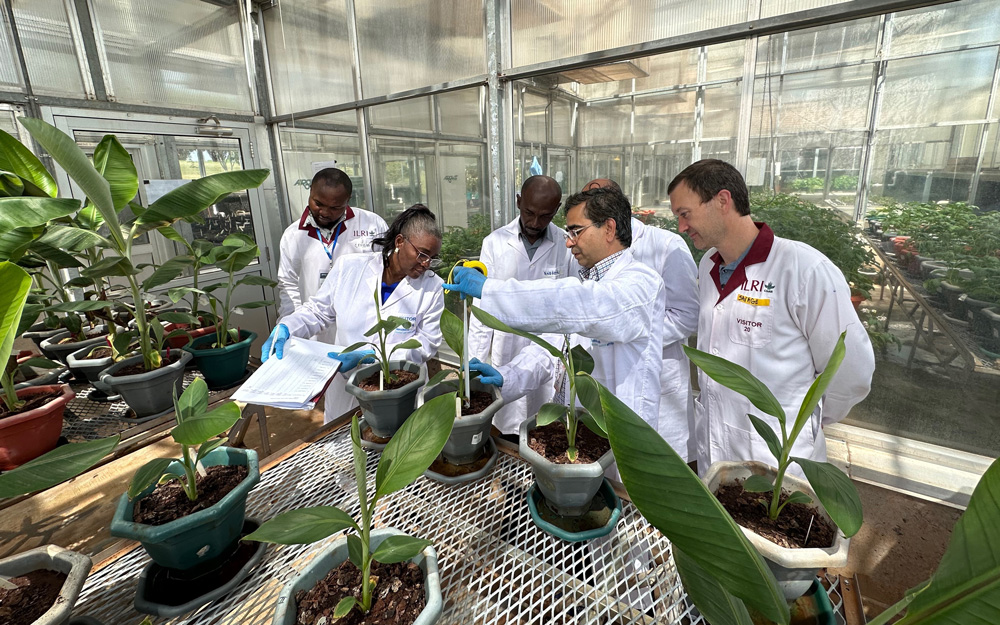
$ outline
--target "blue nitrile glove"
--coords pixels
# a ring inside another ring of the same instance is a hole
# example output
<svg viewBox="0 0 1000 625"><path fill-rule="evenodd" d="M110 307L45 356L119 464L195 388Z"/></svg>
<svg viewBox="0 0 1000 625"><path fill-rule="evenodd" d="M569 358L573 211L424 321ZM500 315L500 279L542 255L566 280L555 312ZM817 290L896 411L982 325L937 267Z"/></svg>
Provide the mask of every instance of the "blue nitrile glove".
<svg viewBox="0 0 1000 625"><path fill-rule="evenodd" d="M283 358L283 351L284 343L291 337L288 328L283 324L278 324L263 345L261 355L261 363L266 362L273 352L279 360Z"/></svg>
<svg viewBox="0 0 1000 625"><path fill-rule="evenodd" d="M480 373L479 381L484 384L493 385L498 387L502 387L504 381L502 375L495 368L488 364L483 363L476 358L472 358L469 363L469 367L470 371L475 371Z"/></svg>
<svg viewBox="0 0 1000 625"><path fill-rule="evenodd" d="M352 370L362 362L366 360L374 363L374 358L372 358L375 353L371 350L353 351L344 353L332 352L328 352L328 357L338 360L342 363L340 369L341 372L346 372Z"/></svg>
<svg viewBox="0 0 1000 625"><path fill-rule="evenodd" d="M455 267L453 274L454 284L444 284L443 288L450 291L454 291L461 294L461 299L465 299L466 295L472 297L481 299L483 286L487 278L476 269L467 267Z"/></svg>

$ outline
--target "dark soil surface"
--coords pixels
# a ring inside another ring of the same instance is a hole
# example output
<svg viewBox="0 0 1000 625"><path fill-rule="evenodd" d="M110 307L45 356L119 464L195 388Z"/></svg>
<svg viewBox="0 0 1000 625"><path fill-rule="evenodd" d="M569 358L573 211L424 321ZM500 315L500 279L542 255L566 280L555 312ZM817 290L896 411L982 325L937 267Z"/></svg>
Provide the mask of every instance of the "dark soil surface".
<svg viewBox="0 0 1000 625"><path fill-rule="evenodd" d="M372 595L372 608L367 615L356 609L340 620L334 621L339 625L411 625L425 606L424 574L417 565L407 562L388 564L373 562L371 574L376 580ZM334 622L333 611L341 599L350 595L361 598L361 572L349 561L345 561L311 589L297 593L295 598L297 607L297 625L312 625L318 622Z"/></svg>
<svg viewBox="0 0 1000 625"><path fill-rule="evenodd" d="M753 493L744 491L741 484L730 484L720 487L716 494L718 499L738 524L785 548L824 548L832 546L837 534L837 528L819 516L807 504L795 503L787 505L774 522L768 517L766 506L770 504L771 497L770 493ZM790 493L783 489L780 501L784 502ZM808 544L805 543L808 531ZM814 517L810 528L810 519Z"/></svg>
<svg viewBox="0 0 1000 625"><path fill-rule="evenodd" d="M61 390L36 395L27 400L25 404L19 409L15 411L8 410L4 402L0 402L0 419L17 415L42 406L57 398L62 394Z"/></svg>
<svg viewBox="0 0 1000 625"><path fill-rule="evenodd" d="M146 373L143 363L140 360L140 362L127 366L117 371L113 375L113 377L121 377ZM177 361L181 356L172 354L169 356L163 357L162 360L161 368Z"/></svg>
<svg viewBox="0 0 1000 625"><path fill-rule="evenodd" d="M463 416L479 414L485 410L493 403L494 399L490 393L483 391L472 391L470 403L468 407L463 404L461 413Z"/></svg>
<svg viewBox="0 0 1000 625"><path fill-rule="evenodd" d="M180 606L220 588L234 578L256 553L260 543L236 541L235 549L221 555L214 560L221 564L205 572L200 565L193 571L178 571L154 565L147 580L145 598L158 604L172 606Z"/></svg>
<svg viewBox="0 0 1000 625"><path fill-rule="evenodd" d="M112 349L109 347L98 347L82 358L83 360L96 359L107 358L113 355Z"/></svg>
<svg viewBox="0 0 1000 625"><path fill-rule="evenodd" d="M206 476L197 475L196 480L198 499L193 502L188 499L179 482L175 481L159 485L147 496L137 501L134 508L133 517L135 522L156 526L161 525L214 505L239 484L249 474L246 466L219 466L206 467Z"/></svg>
<svg viewBox="0 0 1000 625"><path fill-rule="evenodd" d="M566 456L568 445L565 425L561 422L555 422L543 427L529 430L529 447L550 461L556 464L571 464ZM576 439L578 455L577 461L573 464L584 464L596 462L610 449L609 441L591 432L582 423L578 426Z"/></svg>
<svg viewBox="0 0 1000 625"><path fill-rule="evenodd" d="M40 617L54 605L67 577L65 573L42 569L33 571L18 577L11 578L10 582L19 587L15 590L0 589L0 621L8 625L30 625Z"/></svg>
<svg viewBox="0 0 1000 625"><path fill-rule="evenodd" d="M384 390L390 390L400 388L417 379L418 375L408 371L397 369L390 372L394 377L394 381L385 384ZM367 391L379 391L379 386L380 374L377 372L362 381L360 388Z"/></svg>
<svg viewBox="0 0 1000 625"><path fill-rule="evenodd" d="M85 337L84 341L91 339L106 335L106 332L102 330L92 330L84 333ZM71 343L82 342L82 341L74 336L70 336L60 340L57 344L62 345Z"/></svg>

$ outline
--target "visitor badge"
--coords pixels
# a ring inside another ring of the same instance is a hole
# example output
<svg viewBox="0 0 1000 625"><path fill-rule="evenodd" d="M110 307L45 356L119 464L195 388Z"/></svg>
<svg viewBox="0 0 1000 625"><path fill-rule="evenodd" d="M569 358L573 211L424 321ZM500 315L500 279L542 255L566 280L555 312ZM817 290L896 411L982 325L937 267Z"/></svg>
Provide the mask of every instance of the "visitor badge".
<svg viewBox="0 0 1000 625"><path fill-rule="evenodd" d="M770 306L770 300L762 298L756 298L748 296L742 294L738 294L737 301L753 306L761 306L763 307Z"/></svg>

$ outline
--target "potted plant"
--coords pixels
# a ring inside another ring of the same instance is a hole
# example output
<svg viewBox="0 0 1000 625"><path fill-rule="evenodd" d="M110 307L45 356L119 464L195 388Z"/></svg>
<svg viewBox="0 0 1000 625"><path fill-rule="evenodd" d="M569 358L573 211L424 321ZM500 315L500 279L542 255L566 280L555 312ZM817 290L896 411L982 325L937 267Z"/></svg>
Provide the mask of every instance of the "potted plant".
<svg viewBox="0 0 1000 625"><path fill-rule="evenodd" d="M453 465L467 465L480 459L483 451L489 443L493 417L503 404L498 386L482 384L478 379L469 379L468 373L464 368L442 370L428 381L427 385L420 389L417 396L417 407L423 405L426 401L449 392L457 392L455 421L451 434L445 444L442 453L444 460ZM466 333L466 325L448 309L443 309L440 324L445 341L459 357L461 362L465 363L464 337ZM488 466L480 468L488 472ZM499 452L494 448L493 455ZM478 470L474 475L480 477Z"/></svg>
<svg viewBox="0 0 1000 625"><path fill-rule="evenodd" d="M442 450L454 423L456 394L449 393L430 400L417 410L399 429L382 451L377 469L374 495L368 499L366 453L361 446L360 425L356 415L352 418L351 435L360 518L357 522L347 512L329 505L287 511L266 522L246 539L286 545L313 543L344 530L351 532L324 549L299 575L283 588L277 602L274 624L291 625L296 622L297 612L308 609L312 618L333 621L347 614L353 609L365 614L372 609L374 592L396 592L396 589L379 586L377 579L390 577L373 569L373 563L385 572L394 564L409 561L419 566L423 574L424 606L418 612L401 600L392 603L397 611L404 613L417 625L429 625L436 622L442 612L442 601L435 553L431 541L406 535L396 530L372 530L372 524L377 505L382 498L408 486L426 470ZM354 578L340 588L326 586L336 579ZM314 596L324 594L328 603L316 604ZM319 586L325 586L333 592L314 591ZM405 587L399 589L405 598L409 589Z"/></svg>
<svg viewBox="0 0 1000 625"><path fill-rule="evenodd" d="M244 377L249 359L251 344L256 338L256 333L230 326L232 312L272 305L274 301L257 301L240 304L239 309L232 306L232 296L235 289L243 285L272 287L276 285L275 281L256 275L248 275L236 280L234 275L259 257L259 249L251 238L241 232L227 235L221 246L216 247L209 257L217 267L226 272L227 280L200 289L184 287L172 288L169 292L172 301L177 301L190 292L196 300L200 294L207 298L215 332L194 339L182 348L193 355L196 364L211 387L223 387L230 386ZM224 297L220 299L214 293L219 289L224 289Z"/></svg>
<svg viewBox="0 0 1000 625"><path fill-rule="evenodd" d="M269 173L266 169L223 172L193 180L171 191L146 208L132 203L138 188L138 178L131 157L112 134L105 136L95 148L93 161L63 132L39 119L23 118L21 122L33 137L67 173L86 195L87 203L81 210L80 200L56 198L57 189L39 176L31 178L41 166L33 156L30 168L14 172L34 197L0 198L1 202L16 201L29 214L17 225L28 239L39 236L25 230L32 224L41 224L77 212L75 223L46 229L49 246L100 248L100 258L79 272L85 279L120 277L127 281L130 304L135 316L140 356L114 364L100 378L124 399L138 416L150 416L170 409L171 389L180 385L184 365L191 356L183 352L165 353L160 350L164 333L158 319L148 319L144 290L137 279L138 271L131 261L133 242L141 235L198 214L231 192L259 186ZM123 224L118 215L128 205L137 217ZM110 308L114 301L77 302L81 305ZM98 235L98 228L108 228L108 236ZM136 364L137 373L121 370ZM144 406L132 405L142 400Z"/></svg>
<svg viewBox="0 0 1000 625"><path fill-rule="evenodd" d="M157 230L167 238L187 248L189 253L175 256L158 267L148 279L144 281L144 288L153 289L166 284L183 274L188 269L192 274L192 287L189 311L194 323L180 321L166 326L170 347L179 349L194 339L214 332L215 328L200 316L199 280L201 267L214 264L218 248L217 244L200 238L189 242L171 226L163 226ZM185 332L175 333L177 329Z"/></svg>
<svg viewBox="0 0 1000 625"><path fill-rule="evenodd" d="M614 456L607 442L597 394L598 383L591 376L595 362L582 346L576 346L565 353L544 340L530 333L514 329L477 307L473 307L472 312L481 323L495 330L512 333L527 338L561 361L569 381L567 397L569 405L549 403L543 405L536 416L523 422L520 427L519 454L531 465L538 487L549 506L559 515L568 517L581 516L588 508L604 481L604 473L614 461ZM545 457L531 447L531 440L541 437L544 428L563 430L566 439L557 438L558 452L547 446ZM578 439L585 436L590 447L587 456L593 460L581 462L579 456ZM577 409L578 398L588 410ZM566 442L565 452L561 451L562 439Z"/></svg>
<svg viewBox="0 0 1000 625"><path fill-rule="evenodd" d="M359 366L347 380L346 391L356 397L363 411L365 422L377 438L389 438L396 432L413 411L417 392L427 379L427 365L391 359L393 352L402 349L413 349L421 346L419 340L412 338L389 348L387 344L388 335L398 328L409 328L412 322L394 315L383 320L381 313L381 300L377 284L374 294L377 323L365 333L366 338L374 336L376 340L355 343L345 348L344 353L353 351L369 345L375 350L377 362L366 366Z"/></svg>
<svg viewBox="0 0 1000 625"><path fill-rule="evenodd" d="M113 364L122 360L136 347L135 340L135 332L121 332L115 335L114 341L109 338L104 344L99 344L84 347L68 355L66 359L67 365L76 376L106 393L111 390L99 379L102 373Z"/></svg>
<svg viewBox="0 0 1000 625"><path fill-rule="evenodd" d="M748 371L739 365L686 346L684 350L694 364L715 381L747 397L755 407L774 418L780 426L780 438L766 421L752 414L747 415L754 428L764 440L777 462L776 468L757 462L716 462L709 467L704 479L709 489L722 499L730 514L742 509L740 520L749 539L768 561L788 600L793 600L807 591L819 568L846 566L850 538L860 529L862 521L861 503L855 487L844 473L832 464L791 456L793 446L843 361L845 333L842 333L824 370L811 385L793 422L787 425L784 409L768 388ZM787 509L789 514L799 504L807 506L818 500L815 505L797 510L805 537L800 539L776 524L780 514ZM809 534L819 538L825 532L831 543L808 547ZM801 468L808 481L786 474L793 461ZM764 519L754 504L759 501L767 512ZM784 544L778 544L783 533L785 537ZM793 489L785 493L783 486L789 486Z"/></svg>
<svg viewBox="0 0 1000 625"><path fill-rule="evenodd" d="M62 431L64 407L76 394L66 385L35 386L16 390L13 375L17 368L17 358L11 354L15 337L26 328L21 325L22 314L30 285L30 277L23 269L7 261L0 261L0 362L3 366L0 376L3 394L0 398L0 470L10 470L54 448ZM25 320L24 326L30 325L31 320Z"/></svg>
<svg viewBox="0 0 1000 625"><path fill-rule="evenodd" d="M136 472L127 491L120 499L111 524L111 535L140 541L156 564L172 569L183 570L211 561L221 555L235 542L244 524L246 497L259 479L256 451L222 447L223 439L214 438L230 428L240 419L240 409L234 402L228 402L208 411L208 389L204 380L197 379L174 401L177 426L171 432L171 436L182 448L181 458L157 458L147 463ZM211 491L204 492L205 484L210 485Z"/></svg>

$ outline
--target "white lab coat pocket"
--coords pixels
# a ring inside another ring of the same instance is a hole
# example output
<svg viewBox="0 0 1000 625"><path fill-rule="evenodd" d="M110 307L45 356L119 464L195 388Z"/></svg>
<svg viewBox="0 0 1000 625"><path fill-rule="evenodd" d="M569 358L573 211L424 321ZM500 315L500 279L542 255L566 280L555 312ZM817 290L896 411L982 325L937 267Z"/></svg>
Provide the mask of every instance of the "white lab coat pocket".
<svg viewBox="0 0 1000 625"><path fill-rule="evenodd" d="M682 375L680 369L681 363L675 360L664 360L660 372L660 395L675 394L681 392L684 386L688 381L686 377ZM682 364L687 365L686 361Z"/></svg>
<svg viewBox="0 0 1000 625"><path fill-rule="evenodd" d="M736 344L744 345L754 348L766 347L771 342L774 318L773 301L746 297L739 294L739 299L733 304L734 308L730 323L729 334L731 341Z"/></svg>
<svg viewBox="0 0 1000 625"><path fill-rule="evenodd" d="M759 438L755 431L753 432L746 430L735 424L728 422L724 424L724 429L726 441L726 446L721 457L722 459L739 461L740 460L761 460L767 463L766 458L758 458L754 456L753 451L754 442L755 438ZM744 419L749 426L749 420L744 417Z"/></svg>

